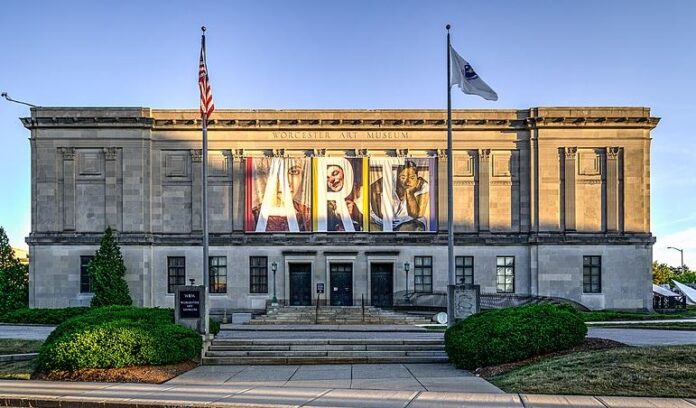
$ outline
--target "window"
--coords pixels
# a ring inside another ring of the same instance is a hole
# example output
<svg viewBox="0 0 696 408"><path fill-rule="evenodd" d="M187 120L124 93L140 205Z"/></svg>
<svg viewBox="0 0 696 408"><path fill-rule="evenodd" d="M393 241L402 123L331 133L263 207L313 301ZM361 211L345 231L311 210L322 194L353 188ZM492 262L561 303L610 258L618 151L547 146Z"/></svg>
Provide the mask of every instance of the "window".
<svg viewBox="0 0 696 408"><path fill-rule="evenodd" d="M474 256L459 256L455 258L456 276L456 280L457 284L473 285L474 281Z"/></svg>
<svg viewBox="0 0 696 408"><path fill-rule="evenodd" d="M168 271L168 293L174 293L176 287L174 286L185 285L185 257L167 257Z"/></svg>
<svg viewBox="0 0 696 408"><path fill-rule="evenodd" d="M601 256L583 256L583 293L601 293Z"/></svg>
<svg viewBox="0 0 696 408"><path fill-rule="evenodd" d="M209 291L211 293L227 293L227 273L226 256L211 256L209 259L209 282L210 286Z"/></svg>
<svg viewBox="0 0 696 408"><path fill-rule="evenodd" d="M90 275L87 267L94 257L95 256L80 256L80 293L93 293L93 286L92 279Z"/></svg>
<svg viewBox="0 0 696 408"><path fill-rule="evenodd" d="M514 257L510 256L498 256L497 259L496 265L497 293L514 293Z"/></svg>
<svg viewBox="0 0 696 408"><path fill-rule="evenodd" d="M421 292L432 293L432 256L416 256L414 259L414 284L416 292Z"/></svg>
<svg viewBox="0 0 696 408"><path fill-rule="evenodd" d="M268 266L267 257L263 256L250 256L250 293L268 293Z"/></svg>

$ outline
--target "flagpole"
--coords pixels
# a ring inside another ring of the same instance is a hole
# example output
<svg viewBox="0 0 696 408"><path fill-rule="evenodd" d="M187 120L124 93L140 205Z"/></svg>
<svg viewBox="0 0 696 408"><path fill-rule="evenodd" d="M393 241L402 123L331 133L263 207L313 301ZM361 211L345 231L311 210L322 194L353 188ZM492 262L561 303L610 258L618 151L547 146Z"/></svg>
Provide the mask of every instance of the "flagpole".
<svg viewBox="0 0 696 408"><path fill-rule="evenodd" d="M207 111L202 114L202 201L203 247L203 281L205 294L204 325L205 338L207 339L209 334L209 307L208 303L209 295L209 248L208 225L208 167L207 152L208 148L207 131ZM202 49L205 51L205 36L206 26L201 27L202 33ZM204 54L207 59L207 55L204 51ZM206 65L207 68L207 61L205 61Z"/></svg>
<svg viewBox="0 0 696 408"><path fill-rule="evenodd" d="M448 191L447 198L448 202L447 209L448 237L448 285L456 285L454 251L453 198L453 173L452 132L451 92L451 55L450 50L451 46L450 39L450 25L446 24L447 34L447 124L448 128L447 135L447 181ZM454 323L454 308L452 294L448 288L447 311L448 327Z"/></svg>

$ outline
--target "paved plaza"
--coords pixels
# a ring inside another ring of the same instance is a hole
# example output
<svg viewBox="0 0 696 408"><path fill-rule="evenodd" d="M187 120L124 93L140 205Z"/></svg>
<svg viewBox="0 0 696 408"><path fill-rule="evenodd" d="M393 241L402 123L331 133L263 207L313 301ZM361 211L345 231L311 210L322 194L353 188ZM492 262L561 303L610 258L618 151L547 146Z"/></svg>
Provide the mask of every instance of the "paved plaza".
<svg viewBox="0 0 696 408"><path fill-rule="evenodd" d="M503 393L498 388L481 378L447 364L333 364L327 365L246 366L200 366L168 382L173 385L195 385L200 384L254 387L265 386L300 388L312 387L342 389L384 390L397 391L438 391L484 393Z"/></svg>

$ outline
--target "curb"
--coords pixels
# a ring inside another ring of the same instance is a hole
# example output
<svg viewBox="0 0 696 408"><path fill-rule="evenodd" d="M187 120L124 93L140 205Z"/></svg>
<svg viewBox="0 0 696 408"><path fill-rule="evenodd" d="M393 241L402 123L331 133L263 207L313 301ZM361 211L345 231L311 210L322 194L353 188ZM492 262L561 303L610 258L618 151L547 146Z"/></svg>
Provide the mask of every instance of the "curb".
<svg viewBox="0 0 696 408"><path fill-rule="evenodd" d="M0 322L0 326L7 326L24 327L22 326L31 327L49 327L53 328L57 327L57 325L51 324L44 324L24 323L10 323Z"/></svg>

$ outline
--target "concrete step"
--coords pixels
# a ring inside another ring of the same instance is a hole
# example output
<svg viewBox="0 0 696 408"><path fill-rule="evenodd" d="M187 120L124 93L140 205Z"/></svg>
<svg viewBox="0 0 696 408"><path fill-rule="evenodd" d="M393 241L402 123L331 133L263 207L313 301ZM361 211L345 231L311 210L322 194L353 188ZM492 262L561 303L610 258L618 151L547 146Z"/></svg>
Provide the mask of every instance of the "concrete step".
<svg viewBox="0 0 696 408"><path fill-rule="evenodd" d="M308 345L225 345L211 345L207 350L216 352L231 351L229 352L238 351L387 351L391 350L408 351L444 351L444 345L440 344L434 345L408 344L390 345L368 344L360 344L338 345L331 344L315 345Z"/></svg>
<svg viewBox="0 0 696 408"><path fill-rule="evenodd" d="M424 345L443 346L444 342L440 339L215 339L212 343L213 346L234 346L257 345L282 346L285 345L392 345L396 346L405 345Z"/></svg>
<svg viewBox="0 0 696 408"><path fill-rule="evenodd" d="M210 351L206 352L206 357L215 358L238 357L255 357L264 358L269 357L300 358L331 357L369 358L389 358L412 357L435 358L446 357L445 351L398 351L394 350L386 351L266 351L262 351Z"/></svg>
<svg viewBox="0 0 696 408"><path fill-rule="evenodd" d="M446 355L441 356L431 356L427 357L415 356L382 357L378 356L362 356L340 357L336 356L316 357L214 357L204 357L201 362L205 365L285 365L289 364L306 365L329 364L340 364L397 363L407 364L412 363L446 363L449 361Z"/></svg>

